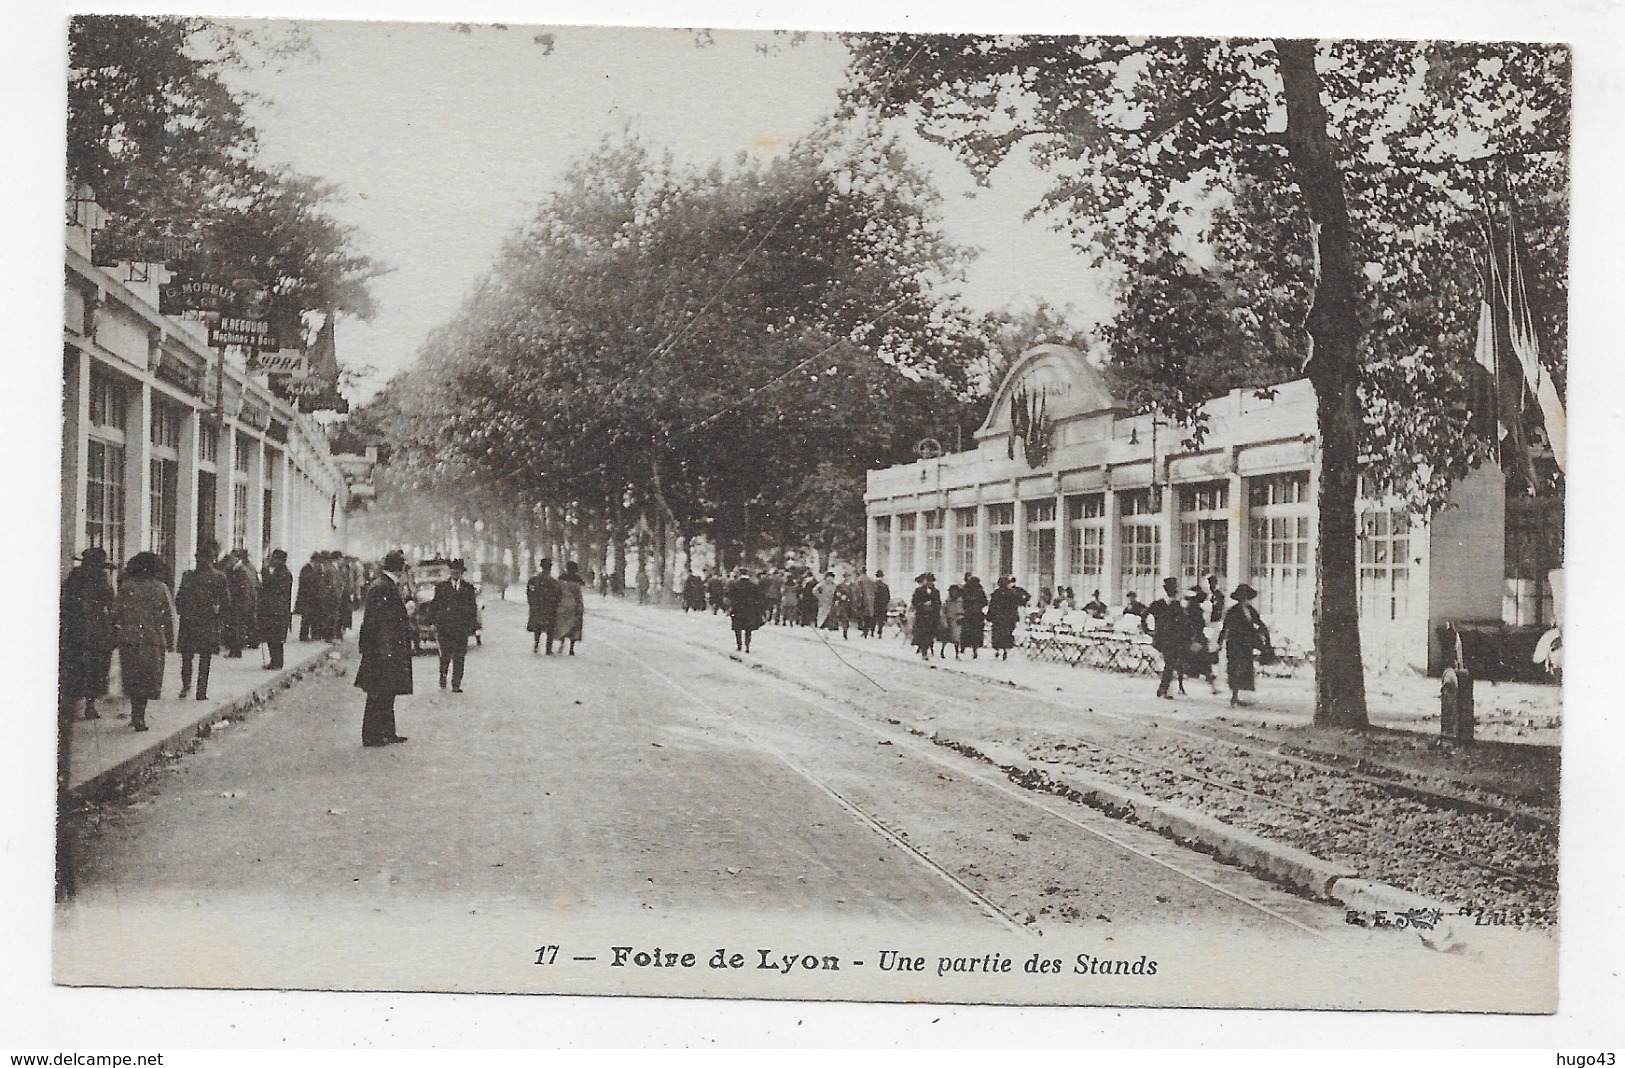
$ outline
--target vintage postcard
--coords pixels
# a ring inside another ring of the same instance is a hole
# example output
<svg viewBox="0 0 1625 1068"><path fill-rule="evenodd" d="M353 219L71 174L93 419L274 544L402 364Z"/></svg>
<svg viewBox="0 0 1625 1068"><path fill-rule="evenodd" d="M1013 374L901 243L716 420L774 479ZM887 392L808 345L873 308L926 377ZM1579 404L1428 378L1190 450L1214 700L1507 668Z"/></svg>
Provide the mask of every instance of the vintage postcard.
<svg viewBox="0 0 1625 1068"><path fill-rule="evenodd" d="M782 30L82 14L67 21L55 984L79 986L596 995L981 1005L1339 1009L1546 1014L1557 1010L1560 912L1573 50L1565 41Z"/></svg>

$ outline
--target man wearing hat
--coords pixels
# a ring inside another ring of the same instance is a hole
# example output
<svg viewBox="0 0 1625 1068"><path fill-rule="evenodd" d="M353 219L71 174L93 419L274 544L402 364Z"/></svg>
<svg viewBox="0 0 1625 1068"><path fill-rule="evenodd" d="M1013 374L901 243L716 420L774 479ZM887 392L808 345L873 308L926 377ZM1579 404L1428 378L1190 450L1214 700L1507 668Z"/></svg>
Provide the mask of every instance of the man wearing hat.
<svg viewBox="0 0 1625 1068"><path fill-rule="evenodd" d="M107 695L112 654L116 644L113 610L115 596L107 553L99 547L90 547L81 552L78 565L69 572L62 584L59 624L59 694L61 718L71 718L77 701L84 701L84 719L97 719L96 700Z"/></svg>
<svg viewBox="0 0 1625 1068"><path fill-rule="evenodd" d="M1149 605L1147 614L1152 627L1152 645L1161 654L1162 666L1156 697L1173 699L1169 690L1177 672L1180 676L1180 692L1184 693L1182 668L1188 645L1187 618L1180 595L1179 581L1170 576L1163 581L1164 595Z"/></svg>
<svg viewBox="0 0 1625 1068"><path fill-rule="evenodd" d="M209 540L198 547L195 568L183 574L175 599L179 620L176 649L181 659L181 683L180 698L185 698L192 689L194 656L196 658L196 700L206 701L212 660L221 643L224 620L230 605L230 590L227 577L213 565L219 554L218 544Z"/></svg>
<svg viewBox="0 0 1625 1068"><path fill-rule="evenodd" d="M266 670L281 670L284 666L284 647L291 625L293 576L286 564L287 553L280 548L272 551L261 573L256 619L260 639L266 643L268 656L265 666Z"/></svg>
<svg viewBox="0 0 1625 1068"><path fill-rule="evenodd" d="M439 653L439 686L446 689L450 668L450 686L453 693L461 693L469 636L479 629L478 608L474 586L464 579L466 568L461 558L450 561L451 578L437 584L428 609L430 622L435 626Z"/></svg>
<svg viewBox="0 0 1625 1068"><path fill-rule="evenodd" d="M404 552L392 549L383 558L377 576L366 591L364 617L358 636L361 659L353 684L367 694L362 727L363 746L375 747L404 742L408 739L396 733L394 706L396 696L413 693L412 626L399 585L406 570Z"/></svg>

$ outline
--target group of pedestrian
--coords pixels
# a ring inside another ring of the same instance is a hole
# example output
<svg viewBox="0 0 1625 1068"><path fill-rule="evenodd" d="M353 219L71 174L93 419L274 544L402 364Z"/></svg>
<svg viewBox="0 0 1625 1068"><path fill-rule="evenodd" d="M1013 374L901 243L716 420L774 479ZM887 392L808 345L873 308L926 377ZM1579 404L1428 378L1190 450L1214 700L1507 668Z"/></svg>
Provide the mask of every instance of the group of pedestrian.
<svg viewBox="0 0 1625 1068"><path fill-rule="evenodd" d="M584 612L584 580L575 561L567 562L562 574L555 578L551 559L540 560L536 571L527 584L528 617L527 629L533 636L533 654L541 651L544 638L546 643L545 655L553 655L556 641L562 652L568 642L568 655L575 655L576 643L582 639Z"/></svg>
<svg viewBox="0 0 1625 1068"><path fill-rule="evenodd" d="M935 573L927 572L917 576L908 611L908 629L911 642L923 659L946 656L948 647L953 646L956 659L968 650L974 660L985 645L990 645L996 657L1006 660L1015 643L1014 635L1023 609L1031 597L1008 576L1000 578L989 595L979 578L970 572L965 573L962 583L949 585L945 600L938 588Z"/></svg>
<svg viewBox="0 0 1625 1068"><path fill-rule="evenodd" d="M1164 579L1164 595L1146 607L1144 618L1162 662L1156 697L1172 700L1171 687L1185 694L1184 678L1205 678L1214 694L1219 693L1215 672L1217 653L1208 636L1212 624L1219 623L1216 644L1224 652L1231 706L1242 704L1241 693L1255 690L1255 656L1267 658L1274 654L1268 630L1253 604L1258 592L1249 584L1241 582L1231 594L1232 606L1222 611L1222 595L1215 576L1209 576L1207 588L1195 585L1181 592L1177 578Z"/></svg>
<svg viewBox="0 0 1625 1068"><path fill-rule="evenodd" d="M283 550L272 550L262 571L255 572L244 549L221 555L215 542L204 542L199 548L194 567L184 573L172 594L162 559L150 550L134 554L113 582L114 567L103 548L86 548L63 582L59 632L60 694L65 719L81 708L84 719L101 719L96 702L110 694L112 653L118 652L123 693L131 702L131 729L146 731L148 702L160 698L167 651L181 656L181 700L195 693L196 700L207 701L212 662L215 655L240 658L244 649L266 644L265 669L281 670L291 619L292 580Z"/></svg>
<svg viewBox="0 0 1625 1068"><path fill-rule="evenodd" d="M342 639L353 623L353 610L361 602L362 572L359 562L337 551L313 551L309 560L300 570L295 608L300 616L300 641L329 641Z"/></svg>

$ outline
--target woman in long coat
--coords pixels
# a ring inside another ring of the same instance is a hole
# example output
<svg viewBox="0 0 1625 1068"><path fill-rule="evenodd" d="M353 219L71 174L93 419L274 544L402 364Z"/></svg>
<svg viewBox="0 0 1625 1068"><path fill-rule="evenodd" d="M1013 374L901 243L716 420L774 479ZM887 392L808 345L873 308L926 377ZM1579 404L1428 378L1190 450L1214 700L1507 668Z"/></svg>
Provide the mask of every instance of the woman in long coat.
<svg viewBox="0 0 1625 1068"><path fill-rule="evenodd" d="M762 625L764 606L760 589L742 568L728 587L728 599L730 619L736 642L736 651L749 652L752 633Z"/></svg>
<svg viewBox="0 0 1625 1068"><path fill-rule="evenodd" d="M71 717L75 704L83 699L85 720L100 718L94 702L108 693L112 652L116 646L116 633L113 614L115 591L110 579L106 551L93 547L85 550L62 584L59 625L59 654L61 714L65 719Z"/></svg>
<svg viewBox="0 0 1625 1068"><path fill-rule="evenodd" d="M121 670L124 692L131 702L131 726L134 731L147 731L146 710L149 701L160 698L165 668L165 653L175 645L176 626L174 605L169 589L158 577L162 564L158 556L150 551L136 554L127 564L115 602Z"/></svg>
<svg viewBox="0 0 1625 1068"><path fill-rule="evenodd" d="M287 555L284 550L276 549L271 552L261 574L256 619L259 640L266 643L269 655L266 667L269 671L284 667L284 646L291 627L293 576L286 564Z"/></svg>
<svg viewBox="0 0 1625 1068"><path fill-rule="evenodd" d="M786 575L784 580L780 597L780 611L778 622L782 625L794 625L798 622L797 618L800 595L800 588L793 575Z"/></svg>
<svg viewBox="0 0 1625 1068"><path fill-rule="evenodd" d="M1251 603L1257 596L1256 590L1248 584L1242 582L1231 595L1236 602L1225 613L1220 633L1219 640L1225 652L1227 681L1231 692L1231 706L1242 704L1238 695L1243 691L1251 692L1255 689L1254 654L1271 648L1270 636L1259 614Z"/></svg>
<svg viewBox="0 0 1625 1068"><path fill-rule="evenodd" d="M942 616L942 600L931 573L924 573L916 578L917 584L910 601L911 621L911 640L923 659L929 659Z"/></svg>
<svg viewBox="0 0 1625 1068"><path fill-rule="evenodd" d="M582 639L584 614L583 581L575 561L566 564L566 572L558 579L560 594L552 637L562 642L569 640L569 655L574 655L576 642Z"/></svg>
<svg viewBox="0 0 1625 1068"><path fill-rule="evenodd" d="M978 650L985 642L986 614L988 597L979 579L973 575L968 575L961 590L961 599L964 614L960 626L960 642L962 647L971 650L974 659L978 657Z"/></svg>
<svg viewBox="0 0 1625 1068"><path fill-rule="evenodd" d="M991 646L999 657L1007 660L1009 650L1014 647L1014 632L1019 620L1021 604L1021 596L1009 577L999 578L997 587L989 599L987 618L991 634Z"/></svg>

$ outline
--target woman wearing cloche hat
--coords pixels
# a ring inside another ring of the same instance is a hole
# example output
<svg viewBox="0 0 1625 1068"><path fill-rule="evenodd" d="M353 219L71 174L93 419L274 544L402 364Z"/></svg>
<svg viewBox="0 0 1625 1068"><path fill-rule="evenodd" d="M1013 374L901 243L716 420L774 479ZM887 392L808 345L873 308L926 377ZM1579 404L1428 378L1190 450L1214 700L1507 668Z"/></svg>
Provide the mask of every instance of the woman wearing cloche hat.
<svg viewBox="0 0 1625 1068"><path fill-rule="evenodd" d="M1225 613L1219 639L1225 652L1227 681L1231 692L1231 706L1242 704L1239 697L1240 692L1255 690L1254 654L1271 648L1270 636L1259 614L1252 604L1258 593L1250 584L1241 583L1230 596L1235 602Z"/></svg>

